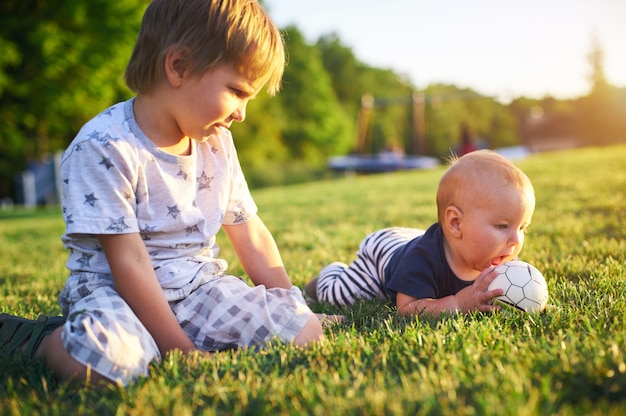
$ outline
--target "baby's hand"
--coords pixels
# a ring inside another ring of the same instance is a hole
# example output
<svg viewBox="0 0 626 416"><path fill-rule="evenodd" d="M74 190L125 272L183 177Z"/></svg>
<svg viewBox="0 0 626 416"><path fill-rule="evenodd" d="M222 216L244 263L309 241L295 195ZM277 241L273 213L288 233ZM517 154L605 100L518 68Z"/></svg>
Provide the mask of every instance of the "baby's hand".
<svg viewBox="0 0 626 416"><path fill-rule="evenodd" d="M463 289L456 294L458 306L463 313L465 313L477 310L481 312L488 312L500 308L491 304L492 299L503 294L503 290L499 289L487 290L490 283L498 276L498 272L495 272L493 267L489 267L481 272L478 278L474 281L472 285Z"/></svg>

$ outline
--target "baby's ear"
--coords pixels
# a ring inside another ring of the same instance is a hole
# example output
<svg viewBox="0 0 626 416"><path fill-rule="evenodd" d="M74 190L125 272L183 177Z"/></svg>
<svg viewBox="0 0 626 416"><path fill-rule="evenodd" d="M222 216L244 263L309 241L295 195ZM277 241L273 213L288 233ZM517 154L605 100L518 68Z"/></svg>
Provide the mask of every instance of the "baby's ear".
<svg viewBox="0 0 626 416"><path fill-rule="evenodd" d="M444 222L442 226L447 236L448 235L456 238L460 238L462 234L462 230L461 225L462 225L463 213L458 207L454 206L448 206L444 213Z"/></svg>

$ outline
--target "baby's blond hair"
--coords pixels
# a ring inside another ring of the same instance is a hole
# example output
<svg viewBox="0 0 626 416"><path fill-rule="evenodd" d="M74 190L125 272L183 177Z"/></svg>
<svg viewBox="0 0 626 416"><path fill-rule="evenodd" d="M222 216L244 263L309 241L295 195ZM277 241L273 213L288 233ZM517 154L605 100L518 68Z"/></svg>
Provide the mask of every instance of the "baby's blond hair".
<svg viewBox="0 0 626 416"><path fill-rule="evenodd" d="M269 94L274 95L280 88L285 62L284 42L281 34L264 9L255 0L153 0L146 10L136 44L125 73L125 79L129 88L136 93L149 93L165 75L164 62L168 50L173 47L186 49L189 57L188 69L190 75L200 75L222 64L233 65L236 70L254 80L263 80Z"/></svg>
<svg viewBox="0 0 626 416"><path fill-rule="evenodd" d="M493 151L487 150L479 150L465 155L459 158L454 157L450 161L450 166L440 180L437 195L438 222L443 223L445 210L449 207L462 205L461 202L476 200L484 192L479 188L484 186L505 184L533 196L534 192L532 184L526 174L522 171L509 160Z"/></svg>

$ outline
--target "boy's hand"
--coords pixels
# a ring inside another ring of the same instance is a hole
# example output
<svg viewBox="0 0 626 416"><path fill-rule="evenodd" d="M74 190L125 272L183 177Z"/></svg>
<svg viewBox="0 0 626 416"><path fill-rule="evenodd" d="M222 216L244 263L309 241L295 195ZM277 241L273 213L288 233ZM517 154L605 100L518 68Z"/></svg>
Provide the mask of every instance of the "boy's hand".
<svg viewBox="0 0 626 416"><path fill-rule="evenodd" d="M455 296L457 299L457 304L461 312L465 313L477 310L481 312L489 312L493 310L498 310L499 306L490 304L492 299L503 294L503 289L488 290L488 287L498 274L493 267L489 267L481 272L478 278L474 281L472 285L459 291Z"/></svg>

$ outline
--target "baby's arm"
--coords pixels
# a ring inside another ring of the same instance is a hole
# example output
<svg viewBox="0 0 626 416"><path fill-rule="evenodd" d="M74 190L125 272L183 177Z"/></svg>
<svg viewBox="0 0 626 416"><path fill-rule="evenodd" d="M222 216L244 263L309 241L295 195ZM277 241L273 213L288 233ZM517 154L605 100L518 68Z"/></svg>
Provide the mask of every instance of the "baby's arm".
<svg viewBox="0 0 626 416"><path fill-rule="evenodd" d="M236 254L247 274L255 285L264 285L268 288L275 287L291 288L292 284L286 271L274 238L258 216L254 216L245 223L233 225L222 225L230 241Z"/></svg>
<svg viewBox="0 0 626 416"><path fill-rule="evenodd" d="M487 290L488 286L498 274L491 268L486 268L472 284L453 295L437 299L425 298L418 298L402 293L397 293L396 304L398 311L402 314L416 315L421 314L438 315L442 313L454 313L459 312L466 313L474 311L487 312L500 308L489 303L491 299L502 294L502 289Z"/></svg>
<svg viewBox="0 0 626 416"><path fill-rule="evenodd" d="M179 325L164 296L159 284L146 248L139 234L133 232L132 234L110 235L100 235L99 239L111 269L116 289L122 297L129 305L156 341L162 355L176 348L186 353L197 350L194 345Z"/></svg>

